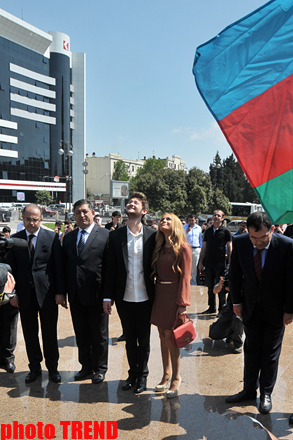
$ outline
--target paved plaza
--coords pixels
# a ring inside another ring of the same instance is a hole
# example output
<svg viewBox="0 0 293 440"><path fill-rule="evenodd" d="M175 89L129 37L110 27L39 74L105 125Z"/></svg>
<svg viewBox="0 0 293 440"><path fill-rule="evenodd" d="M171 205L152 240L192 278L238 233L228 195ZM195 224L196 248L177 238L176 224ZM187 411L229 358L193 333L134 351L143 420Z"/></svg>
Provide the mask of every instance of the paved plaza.
<svg viewBox="0 0 293 440"><path fill-rule="evenodd" d="M216 319L214 315L199 315L207 306L207 287L191 287L192 295L191 305L188 309L189 316L194 320L197 336L192 344L181 350L182 356L181 371L182 381L179 398L167 400L164 395L155 393L154 388L161 378L161 364L159 340L156 328L152 326L150 368L147 391L137 396L132 391L122 392L122 385L127 376L127 363L124 342L117 342L117 338L121 333L120 321L115 309L110 319L110 335L109 370L103 383L99 385L93 385L90 378L80 382L74 382L74 375L80 368L77 358L77 350L69 310L60 309L58 332L60 353L59 369L62 376L62 384L56 384L48 381L48 374L43 361L43 375L30 385L25 385L25 377L28 372L26 353L20 323L18 330L18 342L16 350L16 370L14 374L9 374L0 369L1 423L13 426L13 420L24 425L41 423L54 426L56 439L64 439L68 429L68 438L74 438L71 434L72 422L83 422L74 426L82 429L82 437L75 438L107 438L107 422L117 422L108 425L108 438L129 439L169 440L184 439L190 440L265 439L273 438L293 440L293 429L288 424L288 417L293 410L293 364L293 348L292 344L293 326L286 329L277 382L272 398L274 407L269 415L260 415L255 405L233 407L225 402L225 396L235 393L242 389L243 354L233 354L231 346L221 341L213 342L207 337L209 325ZM94 429L85 435L86 429L94 428L94 422L99 422L96 428L97 437L94 437ZM271 438L261 425L277 436ZM115 426L118 427L118 437L110 436L115 434ZM51 433L47 427L47 436Z"/></svg>

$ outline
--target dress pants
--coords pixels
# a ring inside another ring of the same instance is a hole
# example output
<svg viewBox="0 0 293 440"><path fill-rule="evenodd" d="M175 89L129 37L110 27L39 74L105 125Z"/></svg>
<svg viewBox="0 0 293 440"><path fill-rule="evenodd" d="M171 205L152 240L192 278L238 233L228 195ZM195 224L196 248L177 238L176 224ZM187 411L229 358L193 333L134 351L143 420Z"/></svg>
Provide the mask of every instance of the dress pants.
<svg viewBox="0 0 293 440"><path fill-rule="evenodd" d="M149 372L148 367L148 362L150 351L150 327L151 305L150 300L142 302L129 302L123 301L117 304L118 313L122 322L124 333L125 331L126 345L126 350L129 366L129 376L133 378L140 377L147 377Z"/></svg>
<svg viewBox="0 0 293 440"><path fill-rule="evenodd" d="M14 352L16 346L17 336L17 328L19 309L13 306L9 303L1 306L0 309L0 364L5 365L8 363L14 362L15 357Z"/></svg>
<svg viewBox="0 0 293 440"><path fill-rule="evenodd" d="M76 293L73 300L70 304L70 308L74 330L76 337L76 341L78 349L78 359L83 369L88 370L92 369L95 372L101 373L105 374L108 368L108 315L104 312L102 303L95 305L84 306L80 301Z"/></svg>
<svg viewBox="0 0 293 440"><path fill-rule="evenodd" d="M216 310L216 296L213 292L214 285L219 282L220 278L223 274L225 267L225 262L220 262L222 263L207 264L205 268L205 273L208 290L208 304L211 309ZM226 295L222 291L218 294L219 298L219 313L222 309L222 308L226 302Z"/></svg>
<svg viewBox="0 0 293 440"><path fill-rule="evenodd" d="M191 285L197 285L197 268L200 256L201 249L199 247L197 248L191 248L192 254L192 260L191 277Z"/></svg>
<svg viewBox="0 0 293 440"><path fill-rule="evenodd" d="M257 303L252 315L248 321L244 323L246 337L244 345L244 389L248 392L254 392L259 386L261 395L272 393L277 377L279 357L281 352L281 348L285 327L281 325L274 326L273 323L266 320L260 303Z"/></svg>
<svg viewBox="0 0 293 440"><path fill-rule="evenodd" d="M209 337L214 340L218 340L230 337L233 339L234 345L237 348L243 345L243 323L241 319L234 312L228 308L227 308L222 311L222 313L218 319L218 320L211 325L209 331Z"/></svg>
<svg viewBox="0 0 293 440"><path fill-rule="evenodd" d="M20 314L23 332L29 364L29 367L32 372L36 372L41 368L40 364L43 358L38 337L39 329L38 317L39 315L41 325L44 357L47 369L52 372L57 372L59 355L58 347L57 332L58 307L55 303L46 308L40 308L39 304L38 304L35 291L32 289L28 308L24 308L20 302Z"/></svg>

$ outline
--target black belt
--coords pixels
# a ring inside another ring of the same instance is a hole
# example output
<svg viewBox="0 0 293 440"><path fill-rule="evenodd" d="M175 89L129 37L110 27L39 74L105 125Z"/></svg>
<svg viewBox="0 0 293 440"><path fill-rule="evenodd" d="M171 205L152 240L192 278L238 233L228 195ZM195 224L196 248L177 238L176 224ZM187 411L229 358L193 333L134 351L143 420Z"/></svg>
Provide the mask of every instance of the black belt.
<svg viewBox="0 0 293 440"><path fill-rule="evenodd" d="M191 246L192 249L196 249L201 247L199 246L195 247Z"/></svg>

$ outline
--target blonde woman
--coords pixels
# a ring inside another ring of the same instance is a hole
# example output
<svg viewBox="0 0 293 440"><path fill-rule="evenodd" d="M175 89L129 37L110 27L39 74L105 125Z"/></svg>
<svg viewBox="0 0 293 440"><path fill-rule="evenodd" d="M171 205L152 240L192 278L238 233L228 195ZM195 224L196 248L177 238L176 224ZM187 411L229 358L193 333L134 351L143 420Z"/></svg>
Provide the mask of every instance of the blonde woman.
<svg viewBox="0 0 293 440"><path fill-rule="evenodd" d="M153 270L152 274L156 279L155 298L152 311L151 319L151 323L157 326L160 338L163 369L163 376L161 382L156 386L155 391L160 392L167 391L167 398L172 398L178 396L181 379L179 374L180 356L180 349L173 344L172 337L172 327L177 316L185 320L186 306L190 305L190 278L192 259L192 255L190 247L187 243L185 233L181 222L177 216L171 213L165 213L160 220L158 231L156 237L156 246L154 251L152 264Z"/></svg>

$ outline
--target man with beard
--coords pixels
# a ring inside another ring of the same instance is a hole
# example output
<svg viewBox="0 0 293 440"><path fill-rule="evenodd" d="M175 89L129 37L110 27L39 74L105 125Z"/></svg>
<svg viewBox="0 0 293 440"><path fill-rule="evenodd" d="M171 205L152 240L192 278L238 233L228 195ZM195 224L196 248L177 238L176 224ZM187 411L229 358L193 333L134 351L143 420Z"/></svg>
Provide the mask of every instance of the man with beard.
<svg viewBox="0 0 293 440"><path fill-rule="evenodd" d="M126 349L129 366L129 375L123 386L124 391L132 389L138 394L146 390L148 371L148 362L150 350L150 317L154 294L154 284L150 277L152 255L155 245L155 230L143 225L141 221L148 209L148 203L143 193L134 192L126 206L126 212L128 216L128 222L126 227L117 229L109 234L108 260L107 258L105 285L104 310L107 314L111 314L111 305L115 302L122 324L126 340Z"/></svg>

